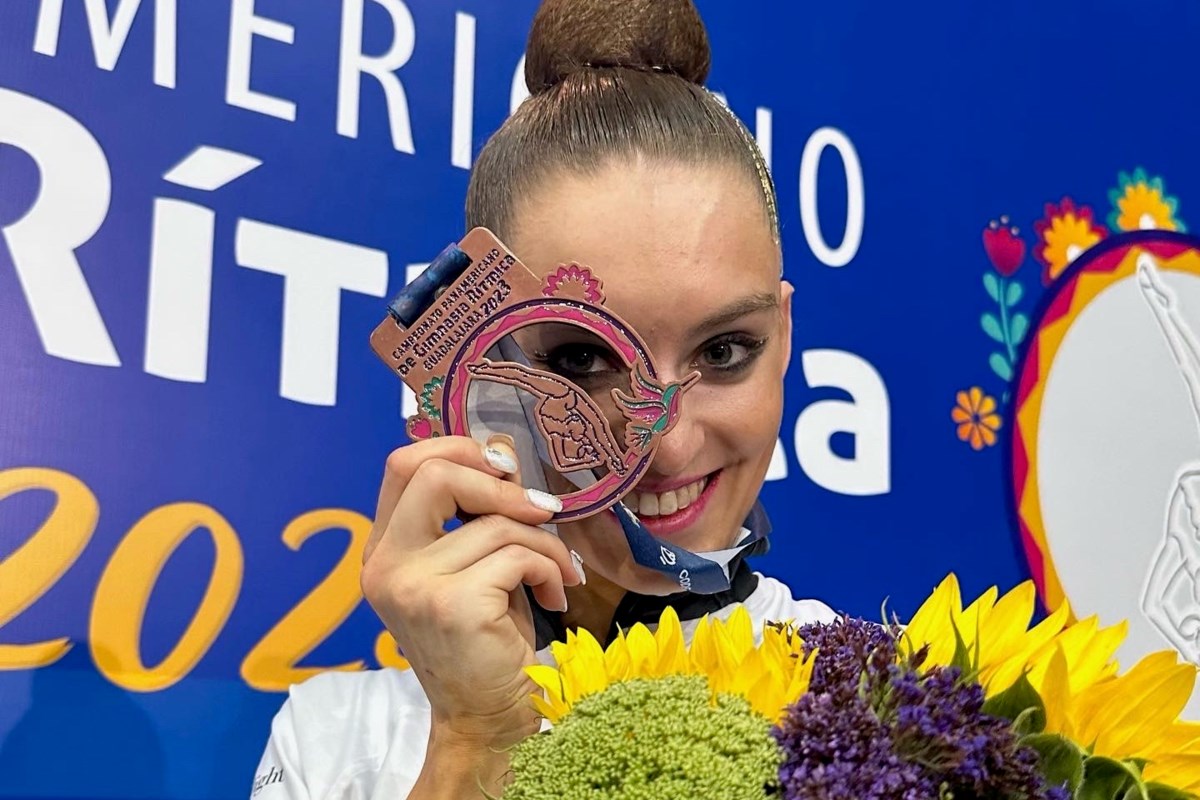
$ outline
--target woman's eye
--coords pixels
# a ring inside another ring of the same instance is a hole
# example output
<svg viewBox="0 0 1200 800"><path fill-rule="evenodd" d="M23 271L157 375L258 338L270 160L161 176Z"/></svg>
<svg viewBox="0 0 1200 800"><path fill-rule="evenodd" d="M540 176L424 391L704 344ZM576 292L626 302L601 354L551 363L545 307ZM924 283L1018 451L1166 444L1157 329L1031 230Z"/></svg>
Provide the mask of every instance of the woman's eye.
<svg viewBox="0 0 1200 800"><path fill-rule="evenodd" d="M594 347L588 346L564 346L554 350L546 358L548 365L556 372L565 376L592 376L612 370L613 366L606 354Z"/></svg>
<svg viewBox="0 0 1200 800"><path fill-rule="evenodd" d="M767 339L741 335L733 335L712 340L701 348L697 366L729 374L737 372L751 365L762 350L766 343Z"/></svg>
<svg viewBox="0 0 1200 800"><path fill-rule="evenodd" d="M710 345L705 352L705 358L708 365L716 367L724 367L729 365L737 359L744 357L745 348L729 342L721 342Z"/></svg>

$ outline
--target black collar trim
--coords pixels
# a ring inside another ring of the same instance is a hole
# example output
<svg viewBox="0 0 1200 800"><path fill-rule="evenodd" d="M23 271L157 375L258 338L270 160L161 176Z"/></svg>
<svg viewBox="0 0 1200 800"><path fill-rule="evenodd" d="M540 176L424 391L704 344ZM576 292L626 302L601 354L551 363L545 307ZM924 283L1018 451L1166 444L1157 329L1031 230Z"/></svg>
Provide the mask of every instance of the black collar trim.
<svg viewBox="0 0 1200 800"><path fill-rule="evenodd" d="M731 578L729 589L712 594L700 594L682 592L664 596L643 595L627 592L616 608L612 623L602 644L606 646L621 629L627 630L637 623L656 624L667 606L673 606L681 621L697 619L733 604L743 602L757 589L759 578L746 562L746 557L767 551L767 539L762 539L737 556L730 562ZM565 640L566 631L560 614L544 611L530 595L536 634L536 649L541 650L552 642Z"/></svg>

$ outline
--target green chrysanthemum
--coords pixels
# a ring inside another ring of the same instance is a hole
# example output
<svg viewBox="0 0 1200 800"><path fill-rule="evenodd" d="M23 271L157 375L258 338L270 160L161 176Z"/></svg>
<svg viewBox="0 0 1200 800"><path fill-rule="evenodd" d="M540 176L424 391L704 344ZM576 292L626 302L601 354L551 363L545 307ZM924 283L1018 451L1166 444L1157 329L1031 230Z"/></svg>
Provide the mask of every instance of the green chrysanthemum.
<svg viewBox="0 0 1200 800"><path fill-rule="evenodd" d="M559 800L564 797L612 800L658 800L662 798L720 798L724 800L755 800L768 797L768 788L776 786L782 755L770 734L770 722L753 711L745 698L721 694L713 704L707 680L700 675L624 681L579 700L553 729L525 740L512 751L513 782L504 793L504 800Z"/></svg>

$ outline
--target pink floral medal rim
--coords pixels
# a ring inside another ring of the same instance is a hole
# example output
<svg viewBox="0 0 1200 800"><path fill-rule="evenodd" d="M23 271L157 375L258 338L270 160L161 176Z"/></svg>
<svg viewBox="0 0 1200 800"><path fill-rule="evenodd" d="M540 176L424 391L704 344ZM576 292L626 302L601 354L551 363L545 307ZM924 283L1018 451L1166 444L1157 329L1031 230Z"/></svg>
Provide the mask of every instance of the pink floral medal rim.
<svg viewBox="0 0 1200 800"><path fill-rule="evenodd" d="M552 322L579 327L597 336L619 356L625 367L654 381L657 375L645 344L628 325L601 307L570 299L547 297L521 302L499 312L470 335L448 369L442 396L442 417L450 434L470 436L467 412L468 390L474 378L464 366L481 361L486 353L503 338L524 327L540 323ZM564 508L549 520L554 523L575 521L598 513L614 505L634 487L650 466L657 444L657 436L643 448L629 448L624 455L626 470L623 476L611 470L588 488L559 496Z"/></svg>

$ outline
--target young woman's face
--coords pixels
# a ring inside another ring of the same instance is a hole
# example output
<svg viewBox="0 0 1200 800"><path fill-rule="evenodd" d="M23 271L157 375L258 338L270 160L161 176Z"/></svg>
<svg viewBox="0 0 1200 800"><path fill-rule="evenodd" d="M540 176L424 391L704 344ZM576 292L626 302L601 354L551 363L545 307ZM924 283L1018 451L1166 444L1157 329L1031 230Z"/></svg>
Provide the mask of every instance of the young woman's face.
<svg viewBox="0 0 1200 800"><path fill-rule="evenodd" d="M632 325L649 346L662 380L673 381L699 370L703 378L684 395L679 423L662 439L652 466L625 502L653 533L693 552L728 548L758 495L773 452L781 420L783 378L790 355L790 285L780 280L780 255L767 223L758 186L736 171L640 161L616 163L592 176L554 176L519 208L508 245L534 272L545 273L566 262L589 266L603 281L607 307ZM618 525L610 513L560 527L563 540L582 554L589 568L629 590L646 591L647 572L633 568ZM545 355L551 368L587 388L613 381L612 362L593 348L568 342Z"/></svg>

